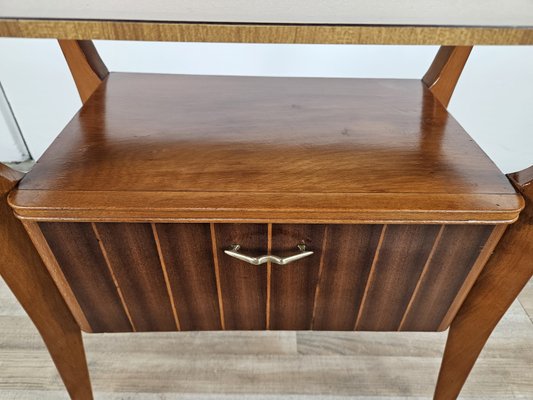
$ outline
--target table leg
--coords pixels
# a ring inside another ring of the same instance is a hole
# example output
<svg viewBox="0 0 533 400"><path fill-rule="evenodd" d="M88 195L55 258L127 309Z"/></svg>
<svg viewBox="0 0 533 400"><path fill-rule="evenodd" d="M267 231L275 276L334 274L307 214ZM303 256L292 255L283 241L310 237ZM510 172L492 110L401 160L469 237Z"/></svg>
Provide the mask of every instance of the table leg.
<svg viewBox="0 0 533 400"><path fill-rule="evenodd" d="M21 223L15 217L7 202L7 196L9 192L17 183L23 175L0 164L0 253L2 257L0 264L0 274L34 323L45 343L71 398L77 400L93 400L87 364L80 329L35 249Z"/></svg>
<svg viewBox="0 0 533 400"><path fill-rule="evenodd" d="M474 364L484 345L497 324L533 274L533 166L523 171L508 176L523 196L526 204L517 222L509 226L488 262L461 307L450 328L434 397L435 400L443 400L456 399Z"/></svg>

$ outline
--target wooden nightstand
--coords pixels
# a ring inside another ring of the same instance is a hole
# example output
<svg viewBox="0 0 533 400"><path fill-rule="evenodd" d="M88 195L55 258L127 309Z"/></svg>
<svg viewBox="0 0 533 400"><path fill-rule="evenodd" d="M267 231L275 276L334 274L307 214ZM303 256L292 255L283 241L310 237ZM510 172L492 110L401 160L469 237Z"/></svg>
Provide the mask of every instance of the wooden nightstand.
<svg viewBox="0 0 533 400"><path fill-rule="evenodd" d="M421 81L411 80L276 78L186 76L110 73L10 197L11 206L23 221L80 326L88 332L225 329L416 330L446 330L507 225L515 221L523 205L522 198ZM235 258L241 254L291 256L299 253L298 244L314 253L286 265L276 265L283 260L265 258L260 266ZM233 244L241 246L238 252L229 251Z"/></svg>
<svg viewBox="0 0 533 400"><path fill-rule="evenodd" d="M472 47L442 47L423 80L230 77L108 73L90 41L61 40L61 46L85 104L35 166L17 185L20 177L2 167L1 190L15 214L2 203L3 250L8 256L1 273L37 325L73 399L92 398L79 329L89 332L220 330L440 331L451 327L435 399L455 399L492 328L531 275L531 169L511 176L515 188L445 109ZM281 42L294 33L294 42L356 42L355 32L368 34L366 42L402 42L395 35L403 31L415 43L434 40L435 29L383 25L380 31L348 21L345 25L315 25L309 20L296 25L244 24L240 25L207 25L146 22L167 39L218 38L224 42L238 32L242 35L233 40ZM31 22L34 31L70 39L88 37L83 29L104 29L99 33L128 39L132 31L122 30L127 22L65 22ZM514 42L515 28L455 28L450 25L446 30L455 43L468 44L489 39ZM0 33L23 32L24 20L0 20ZM532 29L524 29L520 41L533 41ZM32 245L14 214L23 223Z"/></svg>

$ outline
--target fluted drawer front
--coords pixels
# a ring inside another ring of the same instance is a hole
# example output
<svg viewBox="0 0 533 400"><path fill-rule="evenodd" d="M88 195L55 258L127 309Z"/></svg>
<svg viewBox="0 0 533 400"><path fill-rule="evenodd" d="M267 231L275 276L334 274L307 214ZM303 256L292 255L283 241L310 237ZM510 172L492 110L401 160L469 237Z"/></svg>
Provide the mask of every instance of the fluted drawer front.
<svg viewBox="0 0 533 400"><path fill-rule="evenodd" d="M344 225L294 224L226 224L70 223L40 222L39 226L47 246L76 298L75 305L85 317L94 332L198 330L373 330L377 331L408 330L433 331L446 328L497 241L502 229L487 225ZM240 244L240 252L251 256L274 255L280 258L266 258L263 265L253 265L224 253L235 244ZM314 253L283 266L275 263L298 252L298 246Z"/></svg>

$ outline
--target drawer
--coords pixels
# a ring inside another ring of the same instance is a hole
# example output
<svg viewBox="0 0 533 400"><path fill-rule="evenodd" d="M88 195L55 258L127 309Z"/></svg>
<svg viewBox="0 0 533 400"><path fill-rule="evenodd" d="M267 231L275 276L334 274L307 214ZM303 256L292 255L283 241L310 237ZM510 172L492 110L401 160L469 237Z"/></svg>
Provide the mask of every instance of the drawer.
<svg viewBox="0 0 533 400"><path fill-rule="evenodd" d="M78 321L85 330L95 332L200 330L295 330L432 331L445 330L501 235L505 225L367 224L137 223L44 222L25 222L26 226ZM224 253L235 244L240 244L240 253L252 256L270 254L282 257L298 254L298 245L304 244L313 254L285 265L268 262L255 266Z"/></svg>

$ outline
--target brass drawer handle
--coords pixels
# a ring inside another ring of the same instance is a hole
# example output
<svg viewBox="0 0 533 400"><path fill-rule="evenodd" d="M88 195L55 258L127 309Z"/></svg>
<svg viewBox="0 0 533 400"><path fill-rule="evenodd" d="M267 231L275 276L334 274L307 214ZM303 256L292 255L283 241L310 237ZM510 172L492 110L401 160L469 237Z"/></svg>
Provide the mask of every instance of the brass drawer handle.
<svg viewBox="0 0 533 400"><path fill-rule="evenodd" d="M313 251L306 251L306 247L305 244L298 244L299 253L289 256L285 257L281 257L273 255L265 255L257 257L253 257L245 255L239 252L241 246L238 244L232 244L230 249L223 251L228 255L235 258L246 262L253 265L260 265L265 263L270 262L280 265L286 265L292 262L309 256L313 254Z"/></svg>

